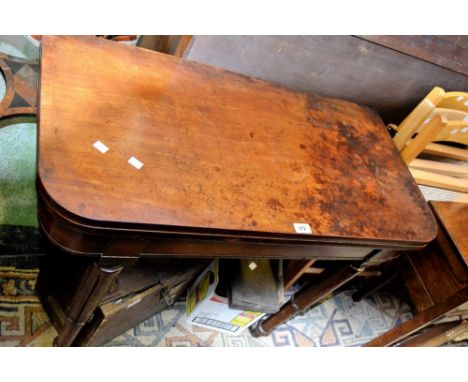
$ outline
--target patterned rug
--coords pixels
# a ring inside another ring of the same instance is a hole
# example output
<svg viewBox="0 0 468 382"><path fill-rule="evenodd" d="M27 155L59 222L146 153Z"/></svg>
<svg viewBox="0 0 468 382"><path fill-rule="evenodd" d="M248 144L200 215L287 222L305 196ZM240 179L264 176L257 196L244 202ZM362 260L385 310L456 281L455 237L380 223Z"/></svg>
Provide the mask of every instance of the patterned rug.
<svg viewBox="0 0 468 382"><path fill-rule="evenodd" d="M0 267L0 346L51 346L53 339L57 334L42 307L34 291L38 270L23 270L10 267Z"/></svg>
<svg viewBox="0 0 468 382"><path fill-rule="evenodd" d="M168 309L154 316L105 345L106 346L154 346L173 347L180 346L205 347L300 347L359 346L412 317L409 306L389 292L380 292L358 303L352 301L353 290L347 290L337 294L278 328L268 337L254 338L246 331L237 337L186 324L184 316L185 306L184 302L178 302ZM34 291L38 270L23 270L10 267L0 267L0 346L51 346L54 339L57 334L42 307Z"/></svg>

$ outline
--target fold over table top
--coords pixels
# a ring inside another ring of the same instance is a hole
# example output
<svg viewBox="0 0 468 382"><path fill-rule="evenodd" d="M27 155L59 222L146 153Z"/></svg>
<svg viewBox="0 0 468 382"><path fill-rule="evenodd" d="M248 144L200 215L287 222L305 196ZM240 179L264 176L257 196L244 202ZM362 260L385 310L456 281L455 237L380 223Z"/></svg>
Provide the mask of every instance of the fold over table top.
<svg viewBox="0 0 468 382"><path fill-rule="evenodd" d="M379 117L368 109L349 102L291 91L262 81L150 51L90 37L65 37L45 36L42 43L40 85L38 169L39 184L48 196L76 221L100 227L115 224L134 229L142 226L178 232L188 230L194 233L206 233L302 240L329 240L348 243L369 241L389 244L422 245L434 238L436 229L433 217Z"/></svg>

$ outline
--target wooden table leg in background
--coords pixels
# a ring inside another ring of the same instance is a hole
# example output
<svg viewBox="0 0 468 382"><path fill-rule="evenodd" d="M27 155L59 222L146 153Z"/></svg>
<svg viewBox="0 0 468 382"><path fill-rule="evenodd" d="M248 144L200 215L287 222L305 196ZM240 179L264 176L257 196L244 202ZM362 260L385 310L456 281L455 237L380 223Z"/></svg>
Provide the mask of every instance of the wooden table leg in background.
<svg viewBox="0 0 468 382"><path fill-rule="evenodd" d="M108 267L110 266L103 266L98 262L94 262L89 265L78 286L75 294L67 310L65 323L55 343L56 346L71 346L74 340L83 326L88 320L97 307L114 280L122 270L123 266Z"/></svg>
<svg viewBox="0 0 468 382"><path fill-rule="evenodd" d="M362 270L351 265L346 265L332 274L327 276L325 274L321 281L306 286L295 295L292 300L285 304L278 313L271 315L251 329L251 334L255 337L265 336L270 334L277 327L297 314L310 307L356 276Z"/></svg>

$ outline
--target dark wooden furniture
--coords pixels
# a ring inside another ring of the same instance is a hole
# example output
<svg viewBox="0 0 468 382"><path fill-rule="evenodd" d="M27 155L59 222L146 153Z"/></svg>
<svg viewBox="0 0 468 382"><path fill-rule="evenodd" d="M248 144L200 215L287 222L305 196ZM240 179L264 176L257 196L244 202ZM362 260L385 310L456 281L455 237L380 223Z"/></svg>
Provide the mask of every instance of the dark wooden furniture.
<svg viewBox="0 0 468 382"><path fill-rule="evenodd" d="M423 250L405 254L398 259L398 268L416 312L415 316L398 327L382 335L370 342L365 346L387 346L391 345L408 346L414 346L442 344L440 336L447 341L453 337L455 332L459 336L462 329L466 331L466 325L460 321L464 321L468 316L468 204L449 202L435 202L430 203L439 224L439 229L436 239ZM453 334L443 336L447 331Z"/></svg>
<svg viewBox="0 0 468 382"><path fill-rule="evenodd" d="M44 36L41 46L41 59L37 187L40 225L50 241L64 250L86 260L87 264L70 297L57 345L74 345L116 278L125 268L145 257L179 258L271 258L341 260L343 264L326 277L322 283L294 301L304 308L338 287L368 266L386 260L396 250L422 248L435 237L436 227L433 217L379 117L370 109L348 102L290 90L259 80L170 56L89 37L62 37ZM289 318L283 311L281 319Z"/></svg>
<svg viewBox="0 0 468 382"><path fill-rule="evenodd" d="M112 283L90 316L75 340L73 345L86 346L100 346L137 325L148 318L170 306L177 298L185 298L185 291L209 262L192 259L176 260L170 259L140 259L132 265L125 268ZM89 261L85 258L64 253L53 248L49 248L45 257L41 259L41 270L37 284L37 288L43 305L57 330L61 332L67 324L67 312L73 300L73 296L83 274L89 265Z"/></svg>
<svg viewBox="0 0 468 382"><path fill-rule="evenodd" d="M34 60L23 59L0 53L0 75L4 78L6 85L6 90L5 94L0 100L0 120L4 118L9 118L17 116L36 116L37 87L38 61Z"/></svg>
<svg viewBox="0 0 468 382"><path fill-rule="evenodd" d="M392 35L388 36L382 35L364 35L358 37L385 47L428 62L464 75L468 77L468 37L462 35L458 36L442 35L438 36L434 35Z"/></svg>

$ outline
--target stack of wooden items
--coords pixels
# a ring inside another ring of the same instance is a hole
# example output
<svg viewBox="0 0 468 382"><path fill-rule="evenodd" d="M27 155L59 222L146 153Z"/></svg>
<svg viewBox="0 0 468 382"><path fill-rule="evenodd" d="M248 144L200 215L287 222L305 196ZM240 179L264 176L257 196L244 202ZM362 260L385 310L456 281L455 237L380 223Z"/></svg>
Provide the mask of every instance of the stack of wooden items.
<svg viewBox="0 0 468 382"><path fill-rule="evenodd" d="M440 188L464 193L468 193L468 151L465 147L468 143L468 93L460 92L445 92L441 87L435 87L402 122L399 126L389 125L397 132L393 139L404 160L408 165L413 176L418 184ZM467 200L466 195L461 198Z"/></svg>

